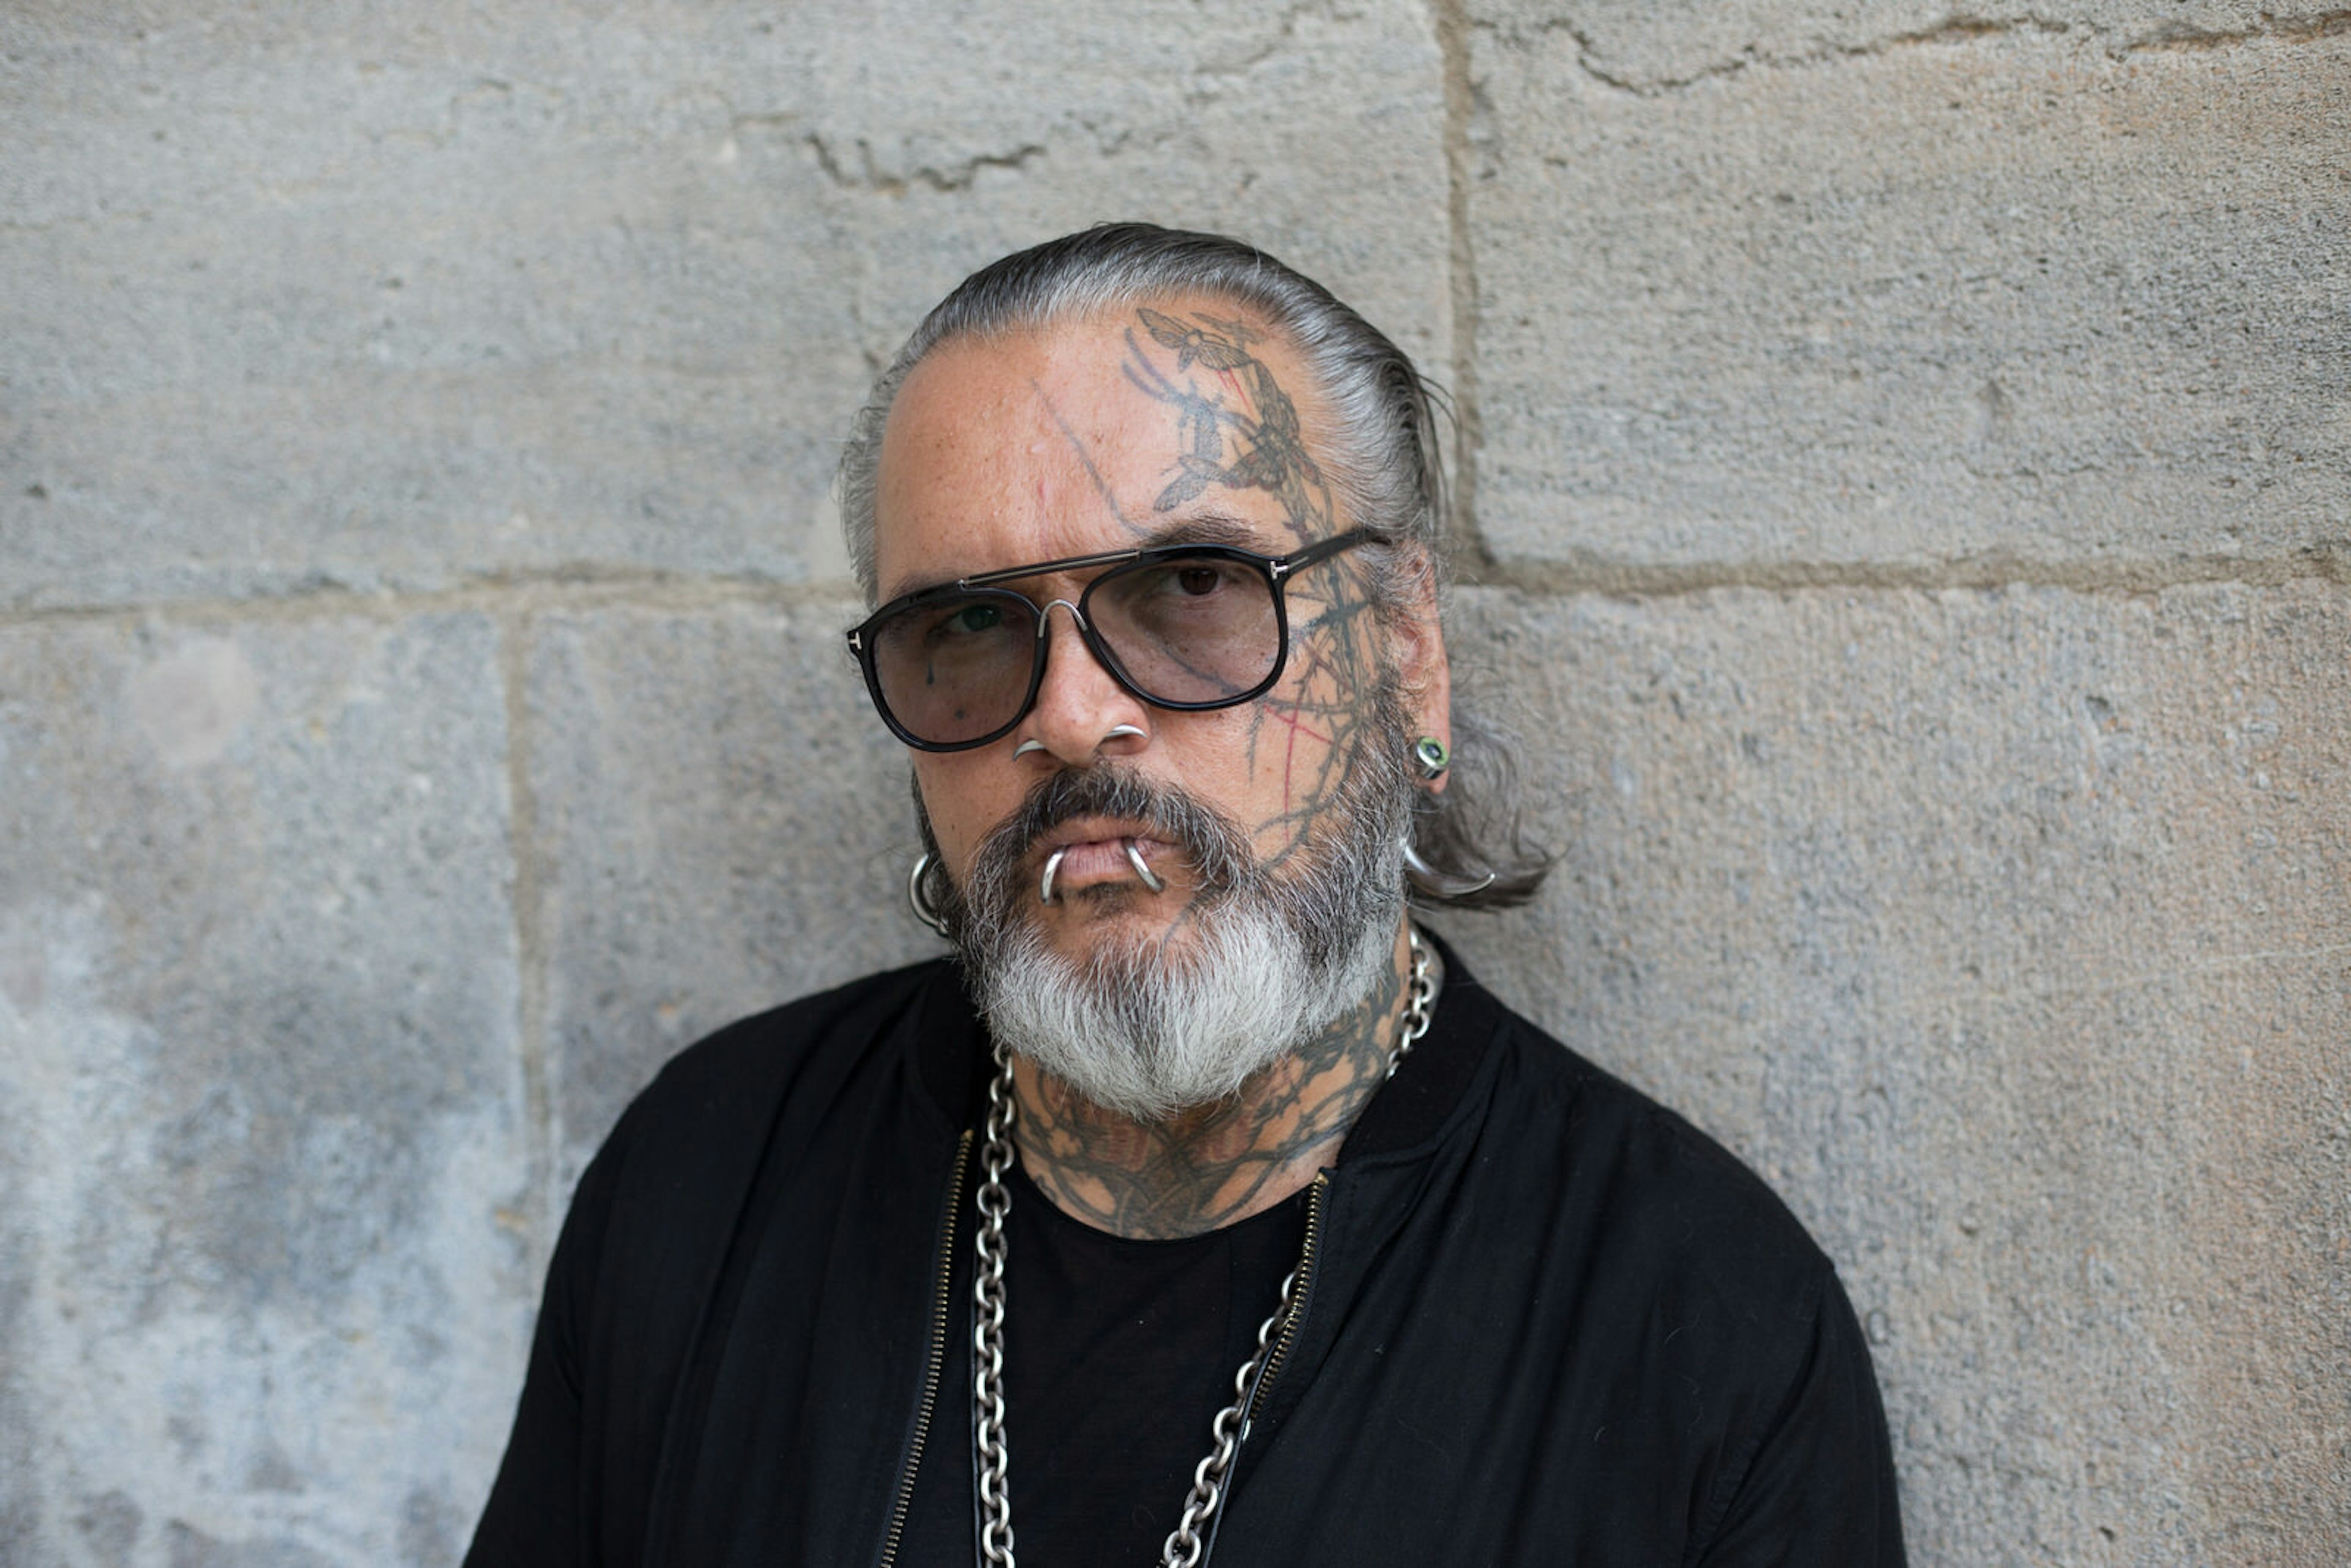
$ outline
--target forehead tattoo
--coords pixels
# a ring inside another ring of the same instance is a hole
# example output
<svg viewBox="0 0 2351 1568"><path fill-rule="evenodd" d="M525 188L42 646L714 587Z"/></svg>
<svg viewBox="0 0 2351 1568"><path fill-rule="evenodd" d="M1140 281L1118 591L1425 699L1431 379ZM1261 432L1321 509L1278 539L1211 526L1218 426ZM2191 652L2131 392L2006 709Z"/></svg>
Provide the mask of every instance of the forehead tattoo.
<svg viewBox="0 0 2351 1568"><path fill-rule="evenodd" d="M1249 350L1263 336L1245 323L1197 313L1188 320L1144 307L1136 313L1144 332L1161 348L1174 350L1173 372L1162 371L1130 327L1124 374L1140 391L1176 411L1177 434L1176 475L1155 500L1155 509L1164 514L1216 486L1270 491L1280 501L1288 522L1302 543L1332 531L1329 494L1321 469L1306 447L1296 406L1267 366Z"/></svg>

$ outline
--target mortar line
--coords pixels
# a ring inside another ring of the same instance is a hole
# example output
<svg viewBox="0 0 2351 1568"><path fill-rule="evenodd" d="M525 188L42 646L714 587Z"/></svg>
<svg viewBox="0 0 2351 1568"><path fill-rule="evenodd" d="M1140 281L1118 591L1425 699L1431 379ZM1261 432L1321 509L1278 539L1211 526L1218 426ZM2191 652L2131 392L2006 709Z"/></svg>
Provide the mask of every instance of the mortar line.
<svg viewBox="0 0 2351 1568"><path fill-rule="evenodd" d="M1455 560L1457 584L1553 596L1589 594L1667 599L1736 588L1775 592L1845 590L1921 591L2047 587L2085 593L2141 594L2175 587L2231 583L2259 589L2305 580L2351 586L2351 540L2314 545L2283 556L2210 555L2110 561L2039 560L1993 553L1938 562L1789 561L1742 563L1637 563L1593 558L1499 561L1467 557ZM474 612L496 617L613 609L676 612L725 608L831 608L858 602L861 591L847 580L791 584L748 579L649 573L633 576L517 578L443 590L384 592L334 589L248 598L195 597L99 604L0 608L0 630L61 622L131 623L155 621L292 622L346 616L386 622L426 614Z"/></svg>
<svg viewBox="0 0 2351 1568"><path fill-rule="evenodd" d="M2143 594L2172 588L2224 584L2266 589L2305 580L2351 586L2351 549L2326 545L2283 557L2198 556L2158 560L2042 561L1992 554L1959 560L1914 564L1796 561L1737 564L1628 563L1593 559L1509 562L1461 572L1460 585L1499 588L1543 596L1593 594L1638 598L1670 598L1740 589L1782 593L1828 591L1922 591L2053 588L2085 594Z"/></svg>
<svg viewBox="0 0 2351 1568"><path fill-rule="evenodd" d="M829 606L858 601L861 591L848 579L797 583L725 576L694 577L664 572L606 572L594 574L513 575L441 589L373 591L338 587L259 592L249 597L195 595L101 603L0 607L0 628L53 622L140 621L160 616L183 619L298 622L342 617L388 621L424 614L474 612L493 615L634 607L658 612L752 606L781 610Z"/></svg>
<svg viewBox="0 0 2351 1568"><path fill-rule="evenodd" d="M498 622L500 669L504 699L514 929L519 971L517 1007L517 1039L527 1120L526 1148L531 1209L527 1228L528 1271L534 1289L543 1280L550 1259L560 1200L554 1188L556 1140L549 1045L547 1038L549 964L541 907L545 888L540 873L528 677L533 627L531 612L527 606L501 616Z"/></svg>
<svg viewBox="0 0 2351 1568"><path fill-rule="evenodd" d="M1440 52L1444 100L1442 145L1447 174L1448 294L1451 335L1450 391L1455 436L1447 525L1452 568L1457 572L1487 569L1493 561L1477 520L1477 456L1482 446L1477 352L1481 305L1470 209L1470 125L1475 107L1468 45L1470 25L1464 0L1432 0L1432 21Z"/></svg>

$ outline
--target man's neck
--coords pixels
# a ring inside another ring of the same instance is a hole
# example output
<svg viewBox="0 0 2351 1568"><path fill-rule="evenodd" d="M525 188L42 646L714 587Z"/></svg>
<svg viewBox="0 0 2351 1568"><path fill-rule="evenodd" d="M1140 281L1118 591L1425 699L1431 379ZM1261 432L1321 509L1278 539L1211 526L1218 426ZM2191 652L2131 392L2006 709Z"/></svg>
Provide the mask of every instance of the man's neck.
<svg viewBox="0 0 2351 1568"><path fill-rule="evenodd" d="M1159 1122L1139 1122L1095 1105L1024 1059L1015 1061L1015 1140L1023 1169L1055 1205L1075 1218L1116 1235L1142 1239L1177 1239L1228 1226L1273 1207L1304 1187L1333 1159L1344 1137L1385 1078L1399 1028L1411 961L1407 929L1400 927L1391 968L1367 994L1309 1043L1251 1077L1235 1095Z"/></svg>

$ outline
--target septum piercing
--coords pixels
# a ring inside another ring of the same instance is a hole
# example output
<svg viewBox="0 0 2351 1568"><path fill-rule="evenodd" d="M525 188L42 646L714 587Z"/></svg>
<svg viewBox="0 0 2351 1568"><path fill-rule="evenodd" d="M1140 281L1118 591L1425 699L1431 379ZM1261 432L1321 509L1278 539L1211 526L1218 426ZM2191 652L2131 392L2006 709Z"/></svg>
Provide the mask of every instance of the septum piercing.
<svg viewBox="0 0 2351 1568"><path fill-rule="evenodd" d="M1164 890L1165 883L1149 869L1134 839L1129 838L1124 842L1124 853L1132 868L1149 892L1156 894Z"/></svg>
<svg viewBox="0 0 2351 1568"><path fill-rule="evenodd" d="M1113 740L1131 737L1147 738L1147 732L1134 724L1119 724L1107 731L1097 744L1097 748ZM1034 737L1018 743L1012 754L1013 760L1017 760L1029 754L1048 750L1046 745Z"/></svg>

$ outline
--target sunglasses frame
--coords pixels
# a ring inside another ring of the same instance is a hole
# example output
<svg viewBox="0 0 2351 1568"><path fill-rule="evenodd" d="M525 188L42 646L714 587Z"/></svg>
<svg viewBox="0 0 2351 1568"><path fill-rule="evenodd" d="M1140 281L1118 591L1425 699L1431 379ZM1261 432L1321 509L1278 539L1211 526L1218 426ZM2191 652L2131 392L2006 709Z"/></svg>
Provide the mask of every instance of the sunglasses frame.
<svg viewBox="0 0 2351 1568"><path fill-rule="evenodd" d="M1067 558L971 576L903 595L886 603L845 634L878 714L897 738L913 748L941 754L971 749L999 740L1018 727L1032 712L1046 669L1050 605L1068 603L1085 647L1124 692L1154 706L1175 711L1210 711L1249 702L1274 686L1286 668L1289 643L1285 583L1294 573L1375 538L1370 531L1358 528L1284 556L1270 556L1227 544L1177 543ZM1250 565L1264 576L1273 599L1278 643L1271 669L1261 682L1238 694L1198 702L1165 701L1141 689L1095 630L1086 611L1097 585L1116 574L1106 570L1089 581L1074 601L1055 599L1044 604L998 584L1061 571L1188 558L1229 560ZM972 739L941 743L916 737L894 716L883 692L873 650L874 632L892 616L929 602L971 595L976 592L1023 603L1036 617L1036 638L1028 688L1012 717L998 728Z"/></svg>

